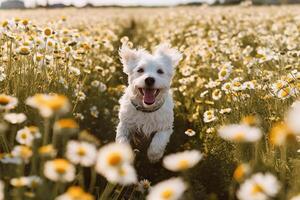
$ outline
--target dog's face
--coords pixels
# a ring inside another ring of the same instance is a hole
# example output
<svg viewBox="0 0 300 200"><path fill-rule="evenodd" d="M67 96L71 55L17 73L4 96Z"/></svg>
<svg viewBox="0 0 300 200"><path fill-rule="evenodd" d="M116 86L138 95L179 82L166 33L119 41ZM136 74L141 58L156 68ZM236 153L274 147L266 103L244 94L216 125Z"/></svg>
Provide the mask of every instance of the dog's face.
<svg viewBox="0 0 300 200"><path fill-rule="evenodd" d="M124 66L124 72L128 75L129 87L131 88L135 99L142 101L143 105L147 107L155 106L156 104L169 90L175 66L177 65L181 58L181 54L175 49L170 48L169 45L164 44L157 47L155 52L152 54L142 49L130 49L124 44L120 50L121 61Z"/></svg>

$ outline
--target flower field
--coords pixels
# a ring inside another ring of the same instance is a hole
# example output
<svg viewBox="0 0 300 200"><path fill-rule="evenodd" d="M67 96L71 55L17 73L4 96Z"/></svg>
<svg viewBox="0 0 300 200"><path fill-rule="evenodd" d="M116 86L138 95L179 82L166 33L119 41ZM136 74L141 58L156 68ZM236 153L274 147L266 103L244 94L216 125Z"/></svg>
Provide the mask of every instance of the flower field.
<svg viewBox="0 0 300 200"><path fill-rule="evenodd" d="M156 8L119 8L32 10L12 10L0 12L0 190L0 199L71 200L126 200L173 200L214 199L265 200L271 199L286 200L300 200L300 98L300 15L300 6L255 7L235 6ZM119 100L127 84L127 78L123 71L118 52L123 43L133 48L142 47L151 51L161 42L168 42L184 55L173 78L172 88L175 105L174 132L161 163L151 164L145 155L125 144L114 143L115 132L118 121Z"/></svg>

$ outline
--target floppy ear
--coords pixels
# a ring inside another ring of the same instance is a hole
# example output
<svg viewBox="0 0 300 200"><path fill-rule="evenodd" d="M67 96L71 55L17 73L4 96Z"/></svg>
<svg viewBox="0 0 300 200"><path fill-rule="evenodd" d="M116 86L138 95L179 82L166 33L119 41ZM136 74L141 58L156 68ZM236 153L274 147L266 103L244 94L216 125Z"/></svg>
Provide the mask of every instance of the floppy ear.
<svg viewBox="0 0 300 200"><path fill-rule="evenodd" d="M171 48L170 44L166 43L164 43L157 46L155 51L155 55L162 57L166 62L170 63L173 67L177 66L179 62L182 58L182 56L180 52L176 49L175 48Z"/></svg>
<svg viewBox="0 0 300 200"><path fill-rule="evenodd" d="M140 58L140 54L139 50L134 49L130 49L126 43L123 43L122 47L119 50L120 59L123 65L123 69L124 73L129 74L136 66Z"/></svg>

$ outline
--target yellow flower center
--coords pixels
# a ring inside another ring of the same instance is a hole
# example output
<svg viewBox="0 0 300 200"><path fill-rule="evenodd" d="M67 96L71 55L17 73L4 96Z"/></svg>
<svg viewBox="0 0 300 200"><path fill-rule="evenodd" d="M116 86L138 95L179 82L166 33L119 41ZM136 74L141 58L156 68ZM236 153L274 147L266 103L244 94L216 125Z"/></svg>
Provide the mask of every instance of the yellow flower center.
<svg viewBox="0 0 300 200"><path fill-rule="evenodd" d="M29 129L31 133L35 133L38 132L38 128L35 126L29 126L28 129Z"/></svg>
<svg viewBox="0 0 300 200"><path fill-rule="evenodd" d="M282 90L281 95L281 97L287 97L289 94L289 89L285 88L287 89Z"/></svg>
<svg viewBox="0 0 300 200"><path fill-rule="evenodd" d="M46 36L50 36L52 34L52 30L50 28L46 28L44 31L44 33Z"/></svg>
<svg viewBox="0 0 300 200"><path fill-rule="evenodd" d="M8 25L8 21L6 20L2 22L2 27L6 27Z"/></svg>
<svg viewBox="0 0 300 200"><path fill-rule="evenodd" d="M25 18L22 22L22 23L24 26L28 25L29 21L26 19Z"/></svg>
<svg viewBox="0 0 300 200"><path fill-rule="evenodd" d="M73 129L78 128L78 124L72 119L62 119L58 121L57 120L57 125L61 128L66 128Z"/></svg>
<svg viewBox="0 0 300 200"><path fill-rule="evenodd" d="M8 97L6 96L0 96L0 105L4 106L8 104L10 101Z"/></svg>
<svg viewBox="0 0 300 200"><path fill-rule="evenodd" d="M39 106L49 108L55 111L60 109L65 106L68 102L68 100L65 96L61 95L52 95L46 96L42 94L39 94L34 96L36 103Z"/></svg>
<svg viewBox="0 0 300 200"><path fill-rule="evenodd" d="M242 85L241 84L240 82L236 82L235 81L234 86L238 87Z"/></svg>
<svg viewBox="0 0 300 200"><path fill-rule="evenodd" d="M178 166L180 170L184 170L188 168L189 168L189 162L186 160L180 160L178 164Z"/></svg>
<svg viewBox="0 0 300 200"><path fill-rule="evenodd" d="M83 156L87 155L86 154L86 150L82 147L79 147L77 151L77 154L82 157Z"/></svg>
<svg viewBox="0 0 300 200"><path fill-rule="evenodd" d="M227 75L227 71L226 70L222 70L220 74L223 78L224 77Z"/></svg>
<svg viewBox="0 0 300 200"><path fill-rule="evenodd" d="M242 141L245 137L245 133L243 132L239 132L235 134L233 139L237 141Z"/></svg>
<svg viewBox="0 0 300 200"><path fill-rule="evenodd" d="M280 90L281 89L283 88L283 84L280 82L278 83L276 83L276 88Z"/></svg>
<svg viewBox="0 0 300 200"><path fill-rule="evenodd" d="M30 49L26 46L24 46L20 48L20 54L23 55L28 55L30 53Z"/></svg>
<svg viewBox="0 0 300 200"><path fill-rule="evenodd" d="M249 125L253 125L257 124L257 118L254 116L247 116L242 119L242 123Z"/></svg>
<svg viewBox="0 0 300 200"><path fill-rule="evenodd" d="M21 132L21 137L22 139L26 139L27 137L27 135L24 131L22 134Z"/></svg>
<svg viewBox="0 0 300 200"><path fill-rule="evenodd" d="M170 199L173 195L174 193L172 189L166 189L161 193L161 197L164 199Z"/></svg>
<svg viewBox="0 0 300 200"><path fill-rule="evenodd" d="M108 158L108 161L109 165L114 166L119 165L122 160L122 158L119 152L114 152L110 154Z"/></svg>
<svg viewBox="0 0 300 200"><path fill-rule="evenodd" d="M37 62L42 61L42 58L44 57L40 56L36 56L36 61L39 61Z"/></svg>
<svg viewBox="0 0 300 200"><path fill-rule="evenodd" d="M60 174L65 174L67 170L67 169L69 166L69 164L66 160L62 159L58 159L54 161L55 169L56 172Z"/></svg>
<svg viewBox="0 0 300 200"><path fill-rule="evenodd" d="M40 147L38 151L39 151L39 153L43 155L50 154L54 152L54 149L52 145L48 145Z"/></svg>
<svg viewBox="0 0 300 200"><path fill-rule="evenodd" d="M50 48L51 47L53 46L53 42L52 41L48 41L47 44Z"/></svg>
<svg viewBox="0 0 300 200"><path fill-rule="evenodd" d="M255 194L260 193L264 191L262 187L258 184L255 184L252 189L252 194Z"/></svg>
<svg viewBox="0 0 300 200"><path fill-rule="evenodd" d="M233 176L235 180L240 181L243 177L245 173L245 170L243 165L239 165L234 172L234 175Z"/></svg>
<svg viewBox="0 0 300 200"><path fill-rule="evenodd" d="M83 189L77 186L73 186L67 190L67 194L72 197L74 198L78 198L85 192L82 190Z"/></svg>
<svg viewBox="0 0 300 200"><path fill-rule="evenodd" d="M27 158L31 156L32 152L30 148L25 146L22 146L20 150L20 156L23 158Z"/></svg>

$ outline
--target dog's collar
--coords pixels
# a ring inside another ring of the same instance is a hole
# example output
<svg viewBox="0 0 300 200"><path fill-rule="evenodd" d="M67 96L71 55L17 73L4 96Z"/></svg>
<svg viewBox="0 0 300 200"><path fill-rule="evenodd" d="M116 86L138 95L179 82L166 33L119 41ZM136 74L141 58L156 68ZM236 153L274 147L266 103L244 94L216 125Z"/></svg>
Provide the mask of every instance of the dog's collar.
<svg viewBox="0 0 300 200"><path fill-rule="evenodd" d="M131 99L131 103L136 109L137 110L143 112L149 113L154 112L160 109L163 105L165 101L166 100L161 101L158 105L152 108L146 108L140 105L139 105L132 100Z"/></svg>

